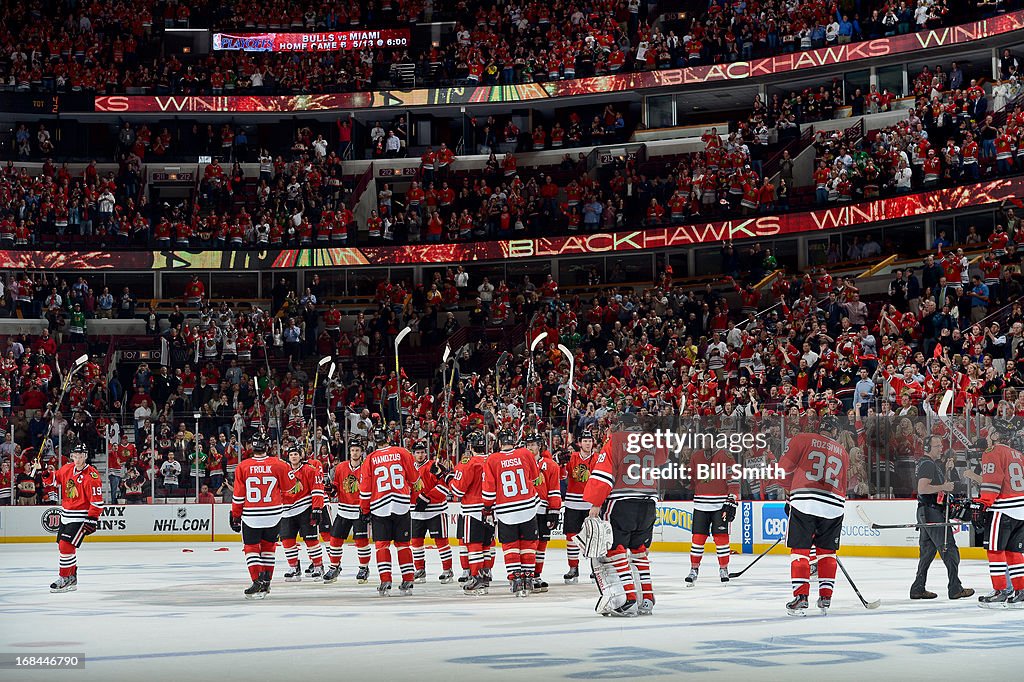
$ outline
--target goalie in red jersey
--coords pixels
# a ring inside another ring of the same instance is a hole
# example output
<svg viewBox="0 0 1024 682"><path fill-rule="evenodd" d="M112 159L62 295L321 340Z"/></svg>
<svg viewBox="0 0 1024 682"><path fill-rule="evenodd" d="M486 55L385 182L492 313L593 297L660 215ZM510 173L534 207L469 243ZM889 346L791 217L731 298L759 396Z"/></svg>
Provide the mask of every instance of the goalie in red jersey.
<svg viewBox="0 0 1024 682"><path fill-rule="evenodd" d="M650 574L649 548L652 542L658 495L657 480L650 472L666 462L666 451L638 447L636 439L643 435L632 414L627 413L620 417L620 428L611 434L596 457L582 497L592 506L588 516L604 518L612 527L611 547L602 563L594 562L595 574L610 565L614 571L624 591L624 599L618 606L609 601L602 615L625 617L652 614L655 601ZM598 585L602 585L602 576L598 574Z"/></svg>
<svg viewBox="0 0 1024 682"><path fill-rule="evenodd" d="M51 592L68 592L77 590L77 551L86 536L96 531L103 506L102 481L95 467L87 463L88 452L84 445L76 445L71 454L72 462L61 467L54 476L61 504L60 525L57 535L59 554L59 577L50 587Z"/></svg>
<svg viewBox="0 0 1024 682"><path fill-rule="evenodd" d="M360 471L360 501L361 521L372 523L371 530L374 540L378 570L381 582L377 592L382 596L389 596L392 586L391 543L396 546L402 581L399 591L404 595L411 594L414 584L414 560L410 544L411 522L410 512L412 485L419 477L412 455L407 449L389 444L386 431L378 428L374 434L376 448L366 459Z"/></svg>
<svg viewBox="0 0 1024 682"><path fill-rule="evenodd" d="M789 518L787 545L791 551L791 577L794 597L786 606L788 615L805 616L808 608L810 589L810 557L812 550L816 550L819 592L818 607L824 615L830 606L837 569L836 553L839 548L845 505L850 455L835 439L839 430L838 420L828 414L820 419L819 434L801 433L790 439L779 465L786 473L785 484L790 497L786 507Z"/></svg>
<svg viewBox="0 0 1024 682"><path fill-rule="evenodd" d="M979 597L979 605L985 608L1024 608L1024 455L1003 443L1008 434L993 426L987 434L992 445L982 454L980 499L975 501L989 512L989 527L984 544L986 549L993 592ZM1007 573L1011 581L1007 585Z"/></svg>

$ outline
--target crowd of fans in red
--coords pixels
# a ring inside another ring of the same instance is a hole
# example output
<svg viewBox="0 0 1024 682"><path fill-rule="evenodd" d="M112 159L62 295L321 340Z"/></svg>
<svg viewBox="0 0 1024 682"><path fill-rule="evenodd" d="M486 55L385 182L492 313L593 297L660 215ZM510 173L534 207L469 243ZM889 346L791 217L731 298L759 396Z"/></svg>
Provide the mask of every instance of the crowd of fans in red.
<svg viewBox="0 0 1024 682"><path fill-rule="evenodd" d="M195 60L162 55L159 44L163 29L197 26L234 30L325 31L414 24L425 18L425 4L416 0L380 0L376 2L273 3L157 0L96 0L86 3L40 0L31 10L8 2L0 17L4 30L0 79L19 91L122 93L139 91L158 94L305 93L373 89L389 78L391 63L416 64L420 84L519 83L724 62L901 34L965 20L989 12L992 2L959 15L940 0L901 2L885 0L857 3L860 14L847 12L836 0L811 2L709 2L706 12L677 15L670 11L659 24L660 7L652 15L642 0L597 0L551 4L538 1L502 4L489 1L433 2L431 20L454 20L454 29L441 43L396 50L383 49L311 54L254 53L219 51ZM1007 9L1017 5L1016 0L1002 3Z"/></svg>
<svg viewBox="0 0 1024 682"><path fill-rule="evenodd" d="M938 400L949 388L961 428L979 438L990 418L1024 424L1024 339L1019 218L1010 208L990 236L971 230L961 244L950 244L942 234L922 265L895 270L886 296L864 302L853 278L835 279L823 269L778 278L763 292L742 277L763 271L765 250L723 245L722 272L735 274L723 287L686 288L672 281L671 268L647 287L594 285L587 291L563 293L550 275L543 283L475 282L462 267L436 274L431 283L379 282L374 313L344 314L325 298L317 277L301 295L278 284L269 309L208 305L203 284L196 279L182 293L190 318L179 307L166 316L150 310L143 314L148 331L167 338L167 366L139 365L133 375L108 381L97 356L74 382L65 404L54 406L60 380L55 361L69 307L94 298L87 276L75 281L10 273L2 296L6 312L49 318L51 330L36 338L9 337L4 346L0 384L0 425L15 441L0 448L7 461L14 455L15 489L38 476L38 495L46 497L45 472L30 470L41 445L44 465L52 458L42 439L50 418L65 451L80 439L96 453L111 441L110 486L135 501L148 496L150 459L155 459L157 487L172 496L205 484L212 495L220 491L247 437L258 429L309 440L320 457L344 456L344 432L364 433L371 422L397 428L402 413L409 438L426 439L440 453L468 429L518 424L520 417L549 437L554 451L564 448L564 432L602 426L613 413L626 409L666 420L678 415L681 396L688 396L682 416L718 430L768 429L772 451L746 453L750 457L776 457L783 438L813 425L817 414L845 415L854 468L850 493L863 496L894 484L888 466L918 457ZM473 326L524 324L528 335L549 332L534 360L536 382L528 384L527 358L518 354L494 376L495 348L464 347L448 404L442 377L398 377L388 368L394 336L406 324L414 329L407 348L414 354L441 345L459 329L456 311ZM331 355L340 371L312 392L315 360ZM563 342L576 353L576 368L571 405L567 405L567 366L556 347ZM318 406L319 431L307 433L312 401ZM983 247L989 247L973 267L962 250ZM200 411L198 450L192 411ZM119 301L127 300L134 315L134 300L126 289ZM87 316L102 316L91 303Z"/></svg>

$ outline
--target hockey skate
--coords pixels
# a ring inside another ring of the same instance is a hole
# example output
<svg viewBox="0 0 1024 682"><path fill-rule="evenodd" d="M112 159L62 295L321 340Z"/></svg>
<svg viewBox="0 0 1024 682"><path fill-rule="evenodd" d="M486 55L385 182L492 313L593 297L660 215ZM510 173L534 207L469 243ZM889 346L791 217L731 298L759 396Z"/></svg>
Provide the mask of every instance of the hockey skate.
<svg viewBox="0 0 1024 682"><path fill-rule="evenodd" d="M532 592L532 577L526 574L517 574L512 581L511 590L515 595L516 597L525 598Z"/></svg>
<svg viewBox="0 0 1024 682"><path fill-rule="evenodd" d="M392 587L392 583L389 581L382 581L377 589L379 596L384 597L390 596Z"/></svg>
<svg viewBox="0 0 1024 682"><path fill-rule="evenodd" d="M464 584L463 589L466 594L483 595L488 594L488 584L478 575L476 576L471 576L468 581Z"/></svg>
<svg viewBox="0 0 1024 682"><path fill-rule="evenodd" d="M439 582L443 584L447 584L452 583L454 578L452 570L446 570L441 573L438 578Z"/></svg>
<svg viewBox="0 0 1024 682"><path fill-rule="evenodd" d="M690 572L684 580L686 587L693 587L698 577L698 568L691 568Z"/></svg>
<svg viewBox="0 0 1024 682"><path fill-rule="evenodd" d="M309 577L312 577L314 570L314 565L311 563L305 570L304 574Z"/></svg>
<svg viewBox="0 0 1024 682"><path fill-rule="evenodd" d="M489 586L493 578L492 574L491 569L487 568L482 568L479 575L484 582Z"/></svg>
<svg viewBox="0 0 1024 682"><path fill-rule="evenodd" d="M609 611L604 612L603 615L614 617L625 617L629 618L638 616L639 614L638 606L636 600L627 600L620 606Z"/></svg>
<svg viewBox="0 0 1024 682"><path fill-rule="evenodd" d="M830 607L831 601L830 597L826 597L820 596L817 601L817 607L820 611L821 615L827 615L828 611Z"/></svg>
<svg viewBox="0 0 1024 682"><path fill-rule="evenodd" d="M722 583L727 583L730 581L730 577L728 568L719 568L720 579Z"/></svg>
<svg viewBox="0 0 1024 682"><path fill-rule="evenodd" d="M1006 607L1012 609L1024 609L1024 590L1016 590L1012 595L1007 598L1006 603Z"/></svg>
<svg viewBox="0 0 1024 682"><path fill-rule="evenodd" d="M68 592L77 590L77 575L73 574L69 576L62 576L50 585L50 591L54 593Z"/></svg>
<svg viewBox="0 0 1024 682"><path fill-rule="evenodd" d="M993 591L978 598L980 608L995 609L1002 609L1007 607L1008 600L1013 593L1007 594L1007 592L1002 590L993 590Z"/></svg>
<svg viewBox="0 0 1024 682"><path fill-rule="evenodd" d="M271 573L266 571L259 573L259 580L264 597L270 594L271 588Z"/></svg>
<svg viewBox="0 0 1024 682"><path fill-rule="evenodd" d="M407 596L411 594L415 583L415 581L404 580L400 585L399 589L400 595Z"/></svg>
<svg viewBox="0 0 1024 682"><path fill-rule="evenodd" d="M369 570L368 566L360 566L356 576L356 581L360 584L364 584L368 582L369 574Z"/></svg>
<svg viewBox="0 0 1024 682"><path fill-rule="evenodd" d="M786 604L787 615L799 617L804 617L806 614L809 607L808 598L806 595L799 595Z"/></svg>
<svg viewBox="0 0 1024 682"><path fill-rule="evenodd" d="M426 573L425 569L420 569L415 571L414 578L414 582L421 584L426 582Z"/></svg>
<svg viewBox="0 0 1024 682"><path fill-rule="evenodd" d="M471 579L471 575L469 569L464 569L462 574L457 581L461 584L467 583Z"/></svg>
<svg viewBox="0 0 1024 682"><path fill-rule="evenodd" d="M331 566L326 572L323 576L323 580L324 584L336 582L342 570L340 566Z"/></svg>
<svg viewBox="0 0 1024 682"><path fill-rule="evenodd" d="M308 572L309 577L314 581L318 582L322 580L324 576L324 571L322 563L321 565L312 565L312 571Z"/></svg>
<svg viewBox="0 0 1024 682"><path fill-rule="evenodd" d="M565 584L578 584L579 572L577 567L571 567L567 573L563 577Z"/></svg>
<svg viewBox="0 0 1024 682"><path fill-rule="evenodd" d="M533 579L532 591L536 593L543 593L548 592L549 585L538 576Z"/></svg>
<svg viewBox="0 0 1024 682"><path fill-rule="evenodd" d="M260 600L264 599L267 593L264 590L263 585L261 580L255 580L250 587L244 590L244 595L247 600Z"/></svg>
<svg viewBox="0 0 1024 682"><path fill-rule="evenodd" d="M285 582L301 582L303 576L300 563L298 563L293 566L290 566L288 572L285 573L284 578Z"/></svg>
<svg viewBox="0 0 1024 682"><path fill-rule="evenodd" d="M653 615L653 609L655 604L655 600L653 598L649 599L644 598L641 602L639 607L638 612L640 616L648 616Z"/></svg>

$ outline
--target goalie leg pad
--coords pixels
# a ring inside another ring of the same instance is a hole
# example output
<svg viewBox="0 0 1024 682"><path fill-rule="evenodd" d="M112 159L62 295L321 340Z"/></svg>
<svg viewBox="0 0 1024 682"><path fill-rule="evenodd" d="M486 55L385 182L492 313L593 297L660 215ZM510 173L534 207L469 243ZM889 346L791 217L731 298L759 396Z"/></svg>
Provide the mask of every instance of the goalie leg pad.
<svg viewBox="0 0 1024 682"><path fill-rule="evenodd" d="M595 607L595 612L604 615L623 605L626 601L626 593L620 580L618 573L610 559L606 558L591 558L591 565L596 581L600 595Z"/></svg>

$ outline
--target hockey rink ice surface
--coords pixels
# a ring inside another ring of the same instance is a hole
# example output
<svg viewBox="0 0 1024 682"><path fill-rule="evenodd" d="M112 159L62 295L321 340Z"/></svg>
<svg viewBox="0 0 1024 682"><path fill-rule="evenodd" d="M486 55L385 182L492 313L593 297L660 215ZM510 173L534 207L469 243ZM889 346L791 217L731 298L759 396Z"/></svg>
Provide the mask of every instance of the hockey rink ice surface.
<svg viewBox="0 0 1024 682"><path fill-rule="evenodd" d="M0 545L0 652L28 654L84 653L85 670L56 672L0 670L3 680L264 680L319 679L454 680L661 679L790 680L812 675L825 680L927 680L963 678L973 681L1018 679L1024 662L1024 610L989 611L979 608L975 599L953 602L945 598L945 572L939 560L933 564L928 588L940 595L935 601L909 601L908 592L917 560L848 557L844 562L868 600L882 599L879 610L865 610L840 573L831 612L822 618L813 607L805 619L785 616L784 604L790 597L788 556L772 555L729 584L720 584L714 554L705 557L696 587L682 587L689 564L686 553L654 553L652 564L657 603L654 617L616 619L595 615L596 587L584 578L578 586L561 584L566 565L564 550L550 550L546 572L551 591L519 599L507 592L499 558L489 596L464 596L456 584L440 585L436 553L428 549L428 581L406 596L377 597L375 570L368 584L355 584L355 548L347 546L338 583L283 583L284 559L280 551L271 595L265 601L246 601L241 592L249 584L239 544L218 553L216 544L166 544L88 543L79 554L79 591L49 594L57 569L56 546L49 544ZM967 560L960 565L964 585L984 594L990 586L985 563ZM732 556L733 571L747 565L752 556ZM817 592L812 580L812 607Z"/></svg>

